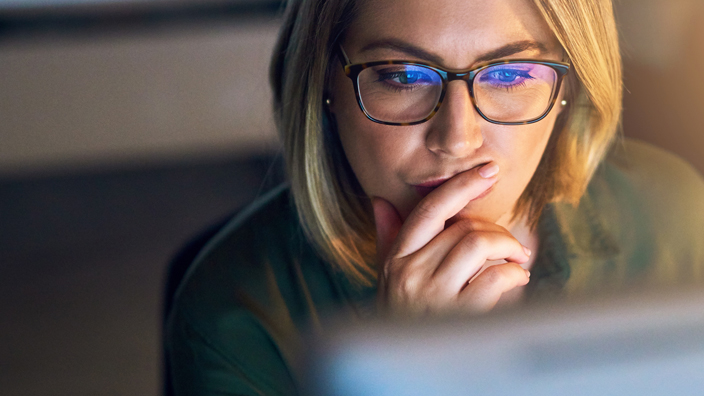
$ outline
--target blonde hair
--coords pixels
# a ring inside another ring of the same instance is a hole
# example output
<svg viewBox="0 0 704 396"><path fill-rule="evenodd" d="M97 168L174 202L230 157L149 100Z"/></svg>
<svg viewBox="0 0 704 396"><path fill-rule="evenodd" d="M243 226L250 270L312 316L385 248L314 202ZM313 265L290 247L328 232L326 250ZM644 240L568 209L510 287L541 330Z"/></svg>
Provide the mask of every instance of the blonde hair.
<svg viewBox="0 0 704 396"><path fill-rule="evenodd" d="M271 63L270 78L274 96L274 112L284 149L284 154L293 197L301 225L321 256L354 280L370 285L375 278L375 228L368 201L349 166L336 134L324 109L325 90L331 65L336 65L333 50L337 41L349 26L357 13L357 2L353 0L290 0L285 11L284 21ZM558 117L550 140L536 172L516 204L514 216L527 215L532 226L536 225L544 206L549 202L560 201L578 203L594 173L617 135L620 124L622 92L621 58L611 0L533 0L564 49L572 65L567 80L565 98L569 104Z"/></svg>

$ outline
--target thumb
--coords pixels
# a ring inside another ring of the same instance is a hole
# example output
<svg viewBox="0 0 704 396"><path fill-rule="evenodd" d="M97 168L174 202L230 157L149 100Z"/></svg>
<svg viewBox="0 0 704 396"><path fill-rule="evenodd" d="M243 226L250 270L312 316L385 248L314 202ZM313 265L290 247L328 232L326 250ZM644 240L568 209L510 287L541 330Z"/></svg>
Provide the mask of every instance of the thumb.
<svg viewBox="0 0 704 396"><path fill-rule="evenodd" d="M388 255L395 240L400 230L403 223L396 209L391 203L380 197L372 197L371 201L373 208L377 237L377 256L380 263L383 262Z"/></svg>

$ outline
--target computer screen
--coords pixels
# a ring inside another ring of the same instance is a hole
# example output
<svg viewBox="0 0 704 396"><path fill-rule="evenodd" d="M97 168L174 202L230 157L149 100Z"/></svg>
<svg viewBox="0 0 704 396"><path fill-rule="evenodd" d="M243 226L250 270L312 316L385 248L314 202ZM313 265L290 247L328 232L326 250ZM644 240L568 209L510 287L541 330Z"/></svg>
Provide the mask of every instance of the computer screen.
<svg viewBox="0 0 704 396"><path fill-rule="evenodd" d="M704 395L704 292L695 291L656 293L603 298L587 302L541 305L479 317L448 321L380 322L342 326L311 341L311 352L307 359L310 392L321 395L506 395L516 396L539 395Z"/></svg>

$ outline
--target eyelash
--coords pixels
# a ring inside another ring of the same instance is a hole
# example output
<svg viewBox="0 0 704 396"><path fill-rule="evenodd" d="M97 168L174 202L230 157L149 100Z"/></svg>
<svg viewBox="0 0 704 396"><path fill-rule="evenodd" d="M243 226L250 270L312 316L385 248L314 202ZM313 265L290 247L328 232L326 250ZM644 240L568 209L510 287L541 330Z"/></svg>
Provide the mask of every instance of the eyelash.
<svg viewBox="0 0 704 396"><path fill-rule="evenodd" d="M389 83L386 81L401 77L403 74L407 73L402 71L392 72L384 72L380 71L376 73L380 76L376 81L385 83L387 88L394 92L411 91L418 89L420 84L404 84L400 86Z"/></svg>

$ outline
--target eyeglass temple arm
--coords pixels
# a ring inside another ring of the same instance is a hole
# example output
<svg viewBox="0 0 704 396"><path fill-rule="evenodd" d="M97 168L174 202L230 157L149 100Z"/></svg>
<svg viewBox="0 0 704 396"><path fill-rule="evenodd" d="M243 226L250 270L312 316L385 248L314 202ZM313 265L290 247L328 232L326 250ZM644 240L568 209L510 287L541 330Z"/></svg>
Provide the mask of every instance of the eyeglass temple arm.
<svg viewBox="0 0 704 396"><path fill-rule="evenodd" d="M344 50L341 45L342 44L338 44L337 48L338 56L339 59L344 69L345 65L346 66L350 64L350 61Z"/></svg>

